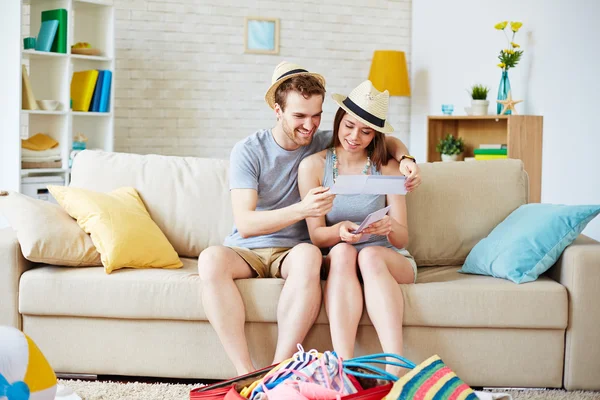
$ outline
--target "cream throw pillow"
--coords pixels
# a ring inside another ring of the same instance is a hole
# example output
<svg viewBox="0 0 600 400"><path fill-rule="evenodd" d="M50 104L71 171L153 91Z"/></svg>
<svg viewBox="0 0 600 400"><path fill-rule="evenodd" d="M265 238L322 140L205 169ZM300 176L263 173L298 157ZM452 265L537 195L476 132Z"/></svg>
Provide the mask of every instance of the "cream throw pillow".
<svg viewBox="0 0 600 400"><path fill-rule="evenodd" d="M160 229L151 218L136 190L130 187L123 187L108 193L104 193L78 188L49 185L48 189L61 206L74 218L82 229L90 235L93 242L101 256L101 260L106 272L110 273L115 270L128 267L135 268L179 268L183 265L173 247Z"/></svg>
<svg viewBox="0 0 600 400"><path fill-rule="evenodd" d="M8 222L16 233L23 256L29 261L62 266L102 266L100 257L89 235L85 233L63 208L53 203L32 198L11 190L6 196L0 196L0 210L5 216Z"/></svg>

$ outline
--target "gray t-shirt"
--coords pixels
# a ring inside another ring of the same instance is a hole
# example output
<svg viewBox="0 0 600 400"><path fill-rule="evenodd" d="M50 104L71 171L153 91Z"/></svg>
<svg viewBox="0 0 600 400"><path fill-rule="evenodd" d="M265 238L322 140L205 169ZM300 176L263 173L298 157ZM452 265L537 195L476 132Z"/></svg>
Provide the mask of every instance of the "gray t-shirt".
<svg viewBox="0 0 600 400"><path fill-rule="evenodd" d="M301 201L297 184L298 172L298 167L302 159L325 149L330 145L332 137L332 131L316 131L311 144L292 151L285 150L277 144L270 128L259 131L236 144L232 150L230 157L229 183L230 189L257 189L258 195L256 211L264 211L280 209L292 205ZM306 221L302 220L278 231L270 234L246 238L242 238L234 224L233 231L224 241L224 246L231 246L248 248L285 247L292 247L300 243L309 242L309 237Z"/></svg>

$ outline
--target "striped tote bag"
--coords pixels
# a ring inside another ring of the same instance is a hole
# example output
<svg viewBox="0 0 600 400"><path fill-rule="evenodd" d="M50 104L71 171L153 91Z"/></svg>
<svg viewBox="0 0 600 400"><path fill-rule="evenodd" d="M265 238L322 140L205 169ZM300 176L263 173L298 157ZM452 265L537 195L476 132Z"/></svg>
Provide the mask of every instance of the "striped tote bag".
<svg viewBox="0 0 600 400"><path fill-rule="evenodd" d="M434 355L411 370L395 382L389 393L382 400L478 400L477 396L470 386L465 383L443 362L439 356Z"/></svg>

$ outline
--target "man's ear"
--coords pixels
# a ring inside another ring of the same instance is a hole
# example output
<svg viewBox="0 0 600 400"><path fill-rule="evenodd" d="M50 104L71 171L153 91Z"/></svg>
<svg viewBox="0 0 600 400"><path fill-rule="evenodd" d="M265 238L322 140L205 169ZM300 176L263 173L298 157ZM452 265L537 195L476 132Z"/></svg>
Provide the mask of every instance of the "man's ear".
<svg viewBox="0 0 600 400"><path fill-rule="evenodd" d="M277 120L280 120L282 117L283 111L281 107L278 103L275 103L274 108L274 109L276 116Z"/></svg>

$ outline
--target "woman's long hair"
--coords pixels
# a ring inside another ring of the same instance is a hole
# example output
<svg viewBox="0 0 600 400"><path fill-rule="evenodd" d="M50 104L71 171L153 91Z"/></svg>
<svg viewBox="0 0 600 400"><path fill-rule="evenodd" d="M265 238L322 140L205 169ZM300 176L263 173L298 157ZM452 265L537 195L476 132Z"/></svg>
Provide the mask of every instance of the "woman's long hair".
<svg viewBox="0 0 600 400"><path fill-rule="evenodd" d="M378 171L380 171L382 165L387 165L389 158L386 146L384 134L374 129L375 134L373 139L367 148L368 154L370 155L371 161ZM338 134L340 125L344 116L347 112L342 108L340 107L337 112L334 119L333 136L331 146L336 147L341 145L341 143Z"/></svg>

